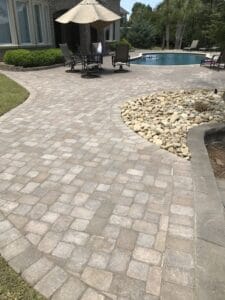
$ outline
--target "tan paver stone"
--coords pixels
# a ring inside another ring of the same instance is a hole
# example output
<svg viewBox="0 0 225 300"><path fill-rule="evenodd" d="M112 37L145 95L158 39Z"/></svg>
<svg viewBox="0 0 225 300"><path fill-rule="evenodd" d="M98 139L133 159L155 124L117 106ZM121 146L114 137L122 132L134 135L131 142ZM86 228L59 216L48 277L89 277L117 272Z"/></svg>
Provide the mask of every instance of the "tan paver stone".
<svg viewBox="0 0 225 300"><path fill-rule="evenodd" d="M52 262L44 257L39 260L26 269L22 274L22 277L31 284L33 285L34 284L44 276L53 266L53 262Z"/></svg>
<svg viewBox="0 0 225 300"><path fill-rule="evenodd" d="M46 233L49 227L50 226L46 223L33 220L31 220L25 227L25 231L28 232L34 233L37 234L42 235Z"/></svg>
<svg viewBox="0 0 225 300"><path fill-rule="evenodd" d="M72 212L71 215L72 216L78 218L86 219L89 220L93 218L94 212L92 210L82 207L75 207Z"/></svg>
<svg viewBox="0 0 225 300"><path fill-rule="evenodd" d="M95 288L101 291L109 291L110 286L112 281L113 276L111 272L100 270L95 268L87 267L86 267L81 277L83 281L94 288Z"/></svg>
<svg viewBox="0 0 225 300"><path fill-rule="evenodd" d="M179 251L176 251L169 249L165 251L165 265L172 267L181 268L189 270L193 269L194 265L193 257L191 254Z"/></svg>
<svg viewBox="0 0 225 300"><path fill-rule="evenodd" d="M105 297L102 295L96 292L94 289L88 288L83 295L81 299L82 300L105 300Z"/></svg>
<svg viewBox="0 0 225 300"><path fill-rule="evenodd" d="M110 223L116 225L127 228L131 228L132 224L132 220L130 218L126 217L119 216L115 215L112 215L110 218Z"/></svg>
<svg viewBox="0 0 225 300"><path fill-rule="evenodd" d="M129 250L133 250L134 249L137 237L137 233L135 231L123 228L120 231L117 241L117 246L121 248Z"/></svg>
<svg viewBox="0 0 225 300"><path fill-rule="evenodd" d="M165 250L166 238L166 232L164 231L159 231L156 236L156 239L154 248L159 251L162 252L166 251Z"/></svg>
<svg viewBox="0 0 225 300"><path fill-rule="evenodd" d="M85 230L89 223L89 220L81 219L77 219L71 224L70 228L71 226L71 230L72 229L79 231L85 231Z"/></svg>
<svg viewBox="0 0 225 300"><path fill-rule="evenodd" d="M160 230L165 231L169 230L168 229L169 217L164 215L161 215L160 220Z"/></svg>
<svg viewBox="0 0 225 300"><path fill-rule="evenodd" d="M190 239L192 240L194 235L193 230L193 229L194 228L181 225L170 224L169 227L169 234L171 235L179 238Z"/></svg>
<svg viewBox="0 0 225 300"><path fill-rule="evenodd" d="M172 206L171 204L171 210L170 208L171 213L175 214L180 215L186 216L193 217L194 213L193 208L191 207L184 206L180 205L177 205L173 204Z"/></svg>
<svg viewBox="0 0 225 300"><path fill-rule="evenodd" d="M108 263L110 257L109 254L97 252L94 252L91 257L88 263L89 266L100 269L105 269Z"/></svg>
<svg viewBox="0 0 225 300"><path fill-rule="evenodd" d="M131 254L130 251L129 251L122 249L117 248L112 252L111 257L107 268L111 271L114 272L124 272L127 268L128 263L130 259Z"/></svg>
<svg viewBox="0 0 225 300"><path fill-rule="evenodd" d="M51 253L56 246L59 242L60 241L62 236L61 234L50 231L44 236L44 237L39 244L38 247L39 250L46 253Z"/></svg>
<svg viewBox="0 0 225 300"><path fill-rule="evenodd" d="M131 261L128 268L127 272L127 276L140 280L146 281L148 273L149 267L149 265L145 263L133 260L131 260Z"/></svg>
<svg viewBox="0 0 225 300"><path fill-rule="evenodd" d="M192 217L182 215L178 215L172 214L170 217L170 223L173 224L182 225L192 227L194 221Z"/></svg>
<svg viewBox="0 0 225 300"><path fill-rule="evenodd" d="M163 276L164 281L165 281L179 285L192 287L194 282L193 275L191 272L178 268L172 268L166 267L164 271Z"/></svg>
<svg viewBox="0 0 225 300"><path fill-rule="evenodd" d="M154 236L145 234L143 233L139 233L137 241L137 245L142 247L149 248L153 248L153 247L155 240Z"/></svg>
<svg viewBox="0 0 225 300"><path fill-rule="evenodd" d="M74 246L73 245L68 243L60 242L53 251L52 253L53 255L63 259L66 259L70 257L72 252L74 248Z"/></svg>
<svg viewBox="0 0 225 300"><path fill-rule="evenodd" d="M1 255L7 260L9 260L18 255L29 247L30 246L29 242L24 238L22 237L18 239L7 245L5 248L1 249Z"/></svg>
<svg viewBox="0 0 225 300"><path fill-rule="evenodd" d="M0 233L2 233L10 229L11 227L12 229L12 224L6 220L4 220L0 222Z"/></svg>
<svg viewBox="0 0 225 300"><path fill-rule="evenodd" d="M41 236L36 234L30 233L29 232L26 236L26 238L32 243L30 244L37 245L38 245L41 239Z"/></svg>
<svg viewBox="0 0 225 300"><path fill-rule="evenodd" d="M134 250L133 254L133 258L140 261L148 263L154 265L159 265L159 264L161 260L161 253L155 250L141 247L136 247Z"/></svg>
<svg viewBox="0 0 225 300"><path fill-rule="evenodd" d="M72 255L68 261L66 267L70 272L75 273L79 272L83 270L85 265L88 261L90 257L91 253L90 249L84 247L76 246L75 247L75 248L72 254Z"/></svg>
<svg viewBox="0 0 225 300"><path fill-rule="evenodd" d="M41 294L48 298L53 295L53 294L57 289L61 287L63 283L67 280L68 276L66 272L62 269L56 266L48 273L35 285L35 289L39 291Z"/></svg>
<svg viewBox="0 0 225 300"><path fill-rule="evenodd" d="M156 296L160 296L161 287L161 283L162 269L159 267L150 267L147 280L146 288L146 292Z"/></svg>
<svg viewBox="0 0 225 300"><path fill-rule="evenodd" d="M156 224L149 223L141 220L137 220L134 222L133 229L139 232L142 232L148 234L156 234L157 232L157 228Z"/></svg>
<svg viewBox="0 0 225 300"><path fill-rule="evenodd" d="M183 239L177 237L169 236L168 235L166 242L166 246L167 248L181 251L189 253L192 253L194 249L193 240Z"/></svg>
<svg viewBox="0 0 225 300"><path fill-rule="evenodd" d="M23 227L24 227L24 225L28 222L28 218L23 216L13 215L15 214L10 214L8 217L8 219L15 227L19 229ZM0 226L1 228L1 224Z"/></svg>
<svg viewBox="0 0 225 300"><path fill-rule="evenodd" d="M162 285L161 294L161 299L164 300L193 300L194 298L193 294L193 290L190 288L184 287L170 283L166 282L165 281Z"/></svg>
<svg viewBox="0 0 225 300"><path fill-rule="evenodd" d="M85 286L79 279L74 277L75 278L69 278L69 280L53 295L52 300L78 300L85 290L86 287Z"/></svg>
<svg viewBox="0 0 225 300"><path fill-rule="evenodd" d="M90 236L86 233L81 232L73 230L68 230L70 231L67 231L63 238L63 241L70 243L72 243L83 246L84 245L86 244L89 237Z"/></svg>

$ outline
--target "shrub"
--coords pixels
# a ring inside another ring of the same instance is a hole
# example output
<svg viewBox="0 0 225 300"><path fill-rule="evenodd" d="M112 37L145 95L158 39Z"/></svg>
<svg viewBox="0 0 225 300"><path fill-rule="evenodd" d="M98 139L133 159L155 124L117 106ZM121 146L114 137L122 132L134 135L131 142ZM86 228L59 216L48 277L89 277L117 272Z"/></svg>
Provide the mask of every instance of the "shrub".
<svg viewBox="0 0 225 300"><path fill-rule="evenodd" d="M209 109L209 104L206 102L199 100L195 102L194 106L196 111L201 112L208 111Z"/></svg>
<svg viewBox="0 0 225 300"><path fill-rule="evenodd" d="M134 47L142 49L148 49L150 48L154 45L155 41L156 33L156 29L152 24L145 20L141 20L138 22L133 23L130 29L127 34L127 37Z"/></svg>
<svg viewBox="0 0 225 300"><path fill-rule="evenodd" d="M122 44L127 44L129 45L129 49L133 48L132 47L132 45L124 38L119 41L116 41L109 43L109 48L111 51L115 51L117 46L121 44L124 45Z"/></svg>
<svg viewBox="0 0 225 300"><path fill-rule="evenodd" d="M12 50L6 51L6 52L3 58L3 61L7 64L24 67L31 67L46 66L56 64L64 61L63 60L63 59L60 49L55 49L33 50L19 49L17 50Z"/></svg>

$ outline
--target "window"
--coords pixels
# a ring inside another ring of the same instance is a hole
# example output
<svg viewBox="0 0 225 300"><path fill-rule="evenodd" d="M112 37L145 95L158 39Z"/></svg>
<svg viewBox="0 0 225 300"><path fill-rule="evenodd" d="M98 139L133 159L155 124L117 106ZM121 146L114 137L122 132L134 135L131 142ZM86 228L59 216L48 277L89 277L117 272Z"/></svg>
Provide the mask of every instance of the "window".
<svg viewBox="0 0 225 300"><path fill-rule="evenodd" d="M40 43L44 42L43 41L43 33L42 28L41 11L41 6L37 4L35 4L34 7L35 24L36 26L37 42Z"/></svg>
<svg viewBox="0 0 225 300"><path fill-rule="evenodd" d="M28 18L28 6L27 2L17 1L16 4L16 9L18 18L19 28L20 39L21 43L29 43L31 42L30 35L29 25Z"/></svg>
<svg viewBox="0 0 225 300"><path fill-rule="evenodd" d="M9 16L8 12L7 1L5 0L0 0L0 44L9 44L13 41L11 41L11 37L9 21Z"/></svg>

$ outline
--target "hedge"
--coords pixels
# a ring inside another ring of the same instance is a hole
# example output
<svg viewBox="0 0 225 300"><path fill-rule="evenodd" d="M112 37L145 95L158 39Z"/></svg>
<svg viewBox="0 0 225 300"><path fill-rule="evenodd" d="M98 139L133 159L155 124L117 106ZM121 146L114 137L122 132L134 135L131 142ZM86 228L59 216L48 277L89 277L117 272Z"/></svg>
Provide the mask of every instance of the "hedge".
<svg viewBox="0 0 225 300"><path fill-rule="evenodd" d="M133 48L132 47L132 45L124 38L119 41L110 42L109 44L109 48L111 51L115 51L118 45L123 44L121 45L126 44L130 45L129 46L129 49Z"/></svg>
<svg viewBox="0 0 225 300"><path fill-rule="evenodd" d="M53 49L35 50L20 49L16 50L10 50L6 51L4 55L3 60L6 64L17 66L25 67L33 67L46 66L55 64L63 62L63 58L60 49Z"/></svg>

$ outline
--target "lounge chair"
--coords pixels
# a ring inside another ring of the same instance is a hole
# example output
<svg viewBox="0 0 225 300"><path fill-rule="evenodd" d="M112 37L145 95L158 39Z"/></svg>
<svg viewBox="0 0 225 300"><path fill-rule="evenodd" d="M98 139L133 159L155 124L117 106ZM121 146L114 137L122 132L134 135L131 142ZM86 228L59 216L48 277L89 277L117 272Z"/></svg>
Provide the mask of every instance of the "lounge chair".
<svg viewBox="0 0 225 300"><path fill-rule="evenodd" d="M83 62L82 57L78 54L73 54L71 50L69 49L67 44L66 43L64 44L59 44L61 50L63 55L64 59L65 66L68 65L70 66L70 70L73 71L75 70L75 66L78 64L81 64L83 68Z"/></svg>
<svg viewBox="0 0 225 300"><path fill-rule="evenodd" d="M184 50L189 50L189 51L197 49L199 41L200 40L193 40L190 46L191 47L186 47L182 49Z"/></svg>
<svg viewBox="0 0 225 300"><path fill-rule="evenodd" d="M225 49L218 55L214 55L211 57L207 57L203 60L202 60L200 65L203 66L201 65L209 66L211 68L215 68L219 71L222 67L225 68Z"/></svg>
<svg viewBox="0 0 225 300"><path fill-rule="evenodd" d="M123 66L125 65L130 67L130 62L129 49L129 45L125 44L121 44L116 47L116 49L115 53L112 57L112 64L114 68L118 65L119 65L119 70L117 71L124 71Z"/></svg>

